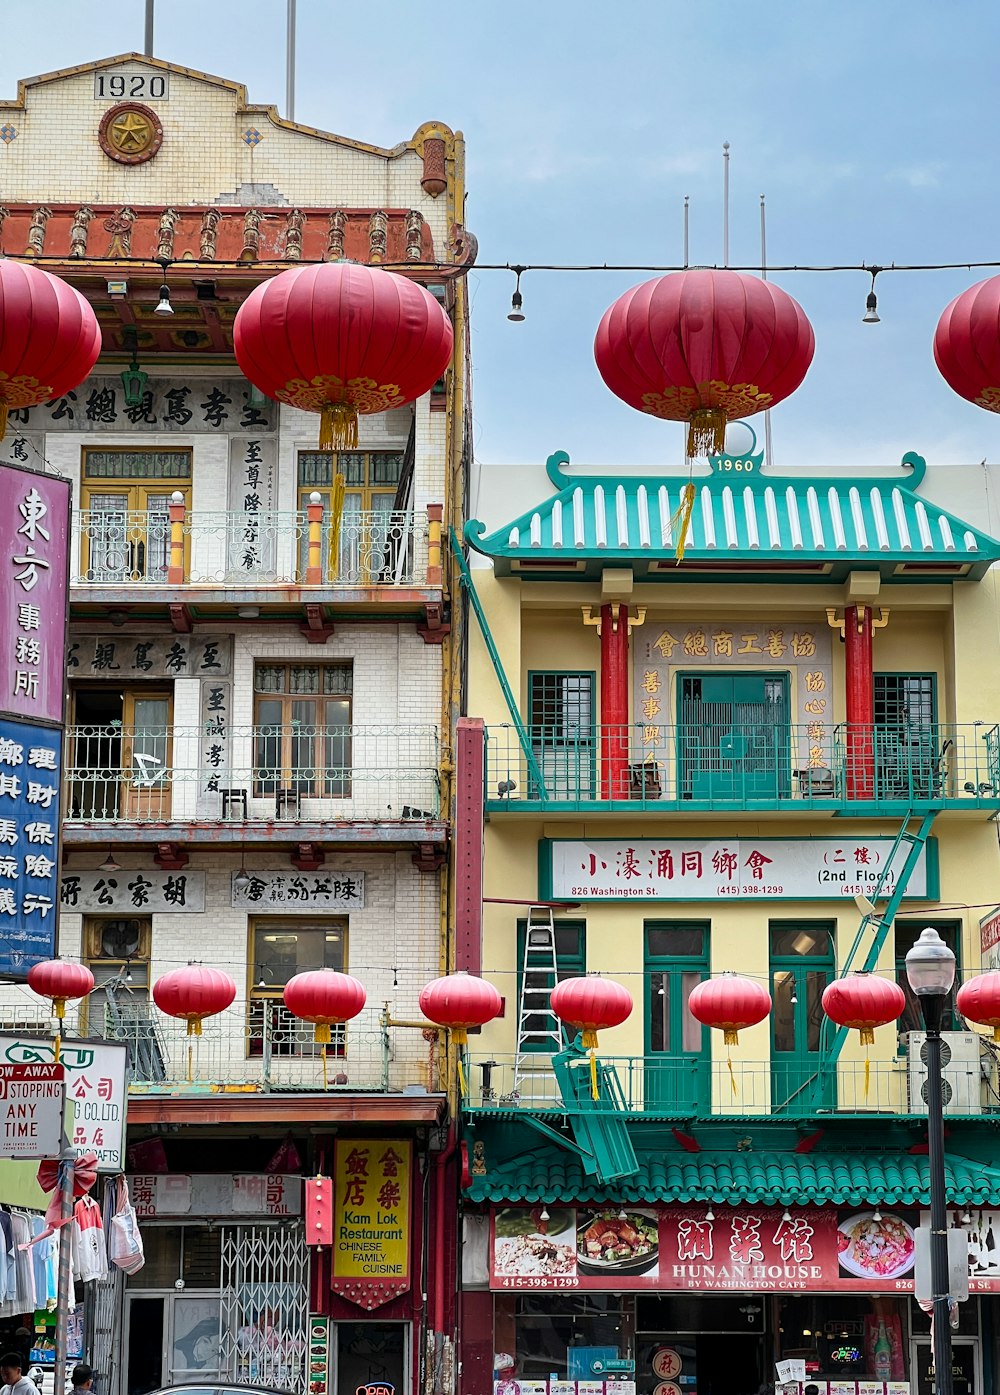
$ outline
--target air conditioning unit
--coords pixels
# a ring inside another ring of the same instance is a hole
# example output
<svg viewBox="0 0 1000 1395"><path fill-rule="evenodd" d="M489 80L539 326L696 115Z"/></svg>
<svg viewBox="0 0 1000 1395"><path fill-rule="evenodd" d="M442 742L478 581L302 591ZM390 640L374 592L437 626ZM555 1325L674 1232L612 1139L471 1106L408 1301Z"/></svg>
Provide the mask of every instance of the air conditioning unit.
<svg viewBox="0 0 1000 1395"><path fill-rule="evenodd" d="M982 1077L980 1063L980 1036L973 1032L943 1032L941 1048L943 1113L948 1114L978 1114L982 1112ZM909 1113L926 1114L927 1108L926 1033L911 1030L907 1035Z"/></svg>

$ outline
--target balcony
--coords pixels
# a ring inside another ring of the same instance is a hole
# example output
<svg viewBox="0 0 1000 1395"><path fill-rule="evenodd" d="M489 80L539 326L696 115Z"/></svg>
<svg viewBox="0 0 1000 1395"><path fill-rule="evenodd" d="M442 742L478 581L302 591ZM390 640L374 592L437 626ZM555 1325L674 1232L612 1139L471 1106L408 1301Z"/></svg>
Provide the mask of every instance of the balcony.
<svg viewBox="0 0 1000 1395"><path fill-rule="evenodd" d="M1000 810L1000 727L983 723L896 728L831 726L820 722L798 725L739 723L724 718L715 723L600 726L587 733L562 734L550 727L527 729L530 762L512 725L491 726L486 730L485 795L487 811L497 813L661 812L770 811L774 813L871 816L903 814L908 810L935 808L978 814Z"/></svg>
<svg viewBox="0 0 1000 1395"><path fill-rule="evenodd" d="M270 841L284 832L293 842L336 841L338 827L370 826L373 842L382 837L426 842L444 838L443 828L428 828L440 822L438 728L432 725L337 726L236 726L220 733L215 726L109 726L67 727L63 833L69 842L106 841L108 828L129 828L136 842L170 838L170 825L180 826L175 835L188 838L192 825L207 825L213 841L224 841L227 829L238 842Z"/></svg>
<svg viewBox="0 0 1000 1395"><path fill-rule="evenodd" d="M746 1061L733 1050L732 1060L658 1055L623 1057L599 1054L600 1099L591 1100L588 1056L569 1057L568 1068L575 1085L568 1101L563 1095L549 1057L541 1054L519 1069L514 1055L470 1056L467 1067L468 1089L463 1105L467 1114L511 1118L524 1114L566 1115L578 1098L576 1112L599 1115L678 1119L755 1116L794 1119L821 1115L926 1117L926 1106L912 1098L907 1058L872 1060L867 1084L864 1061L841 1060L811 1068L798 1060ZM945 1111L948 1116L1000 1115L1000 1094L997 1057L984 1045L981 1060L963 1072L961 1083L948 1079L953 1091Z"/></svg>
<svg viewBox="0 0 1000 1395"><path fill-rule="evenodd" d="M177 604L268 603L349 604L354 607L390 600L419 609L429 593L438 598L441 587L441 508L431 504L421 516L409 511L344 511L338 533L328 513L316 506L298 512L189 511L184 504L162 500L163 509L142 511L80 510L74 514L70 580L75 607L93 604L138 605L148 614Z"/></svg>

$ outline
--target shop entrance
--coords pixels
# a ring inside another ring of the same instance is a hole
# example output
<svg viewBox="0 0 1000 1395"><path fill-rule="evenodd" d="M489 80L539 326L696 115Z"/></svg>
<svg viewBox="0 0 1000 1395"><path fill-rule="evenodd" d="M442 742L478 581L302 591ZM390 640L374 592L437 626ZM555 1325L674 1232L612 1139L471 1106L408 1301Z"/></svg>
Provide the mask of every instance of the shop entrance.
<svg viewBox="0 0 1000 1395"><path fill-rule="evenodd" d="M335 1333L334 1351L336 1364L335 1389L338 1395L352 1395L363 1386L376 1385L400 1393L409 1389L408 1361L409 1349L409 1324L402 1322L352 1322L338 1321L334 1323Z"/></svg>
<svg viewBox="0 0 1000 1395"><path fill-rule="evenodd" d="M982 1385L979 1369L979 1341L973 1338L952 1337L952 1378L954 1395L981 1395ZM933 1371L933 1357L929 1338L913 1338L911 1367L915 1377L912 1385L913 1395L934 1395L936 1386Z"/></svg>
<svg viewBox="0 0 1000 1395"><path fill-rule="evenodd" d="M684 1395L756 1395L766 1379L766 1302L752 1295L678 1294L636 1297L636 1395L653 1395L671 1384Z"/></svg>

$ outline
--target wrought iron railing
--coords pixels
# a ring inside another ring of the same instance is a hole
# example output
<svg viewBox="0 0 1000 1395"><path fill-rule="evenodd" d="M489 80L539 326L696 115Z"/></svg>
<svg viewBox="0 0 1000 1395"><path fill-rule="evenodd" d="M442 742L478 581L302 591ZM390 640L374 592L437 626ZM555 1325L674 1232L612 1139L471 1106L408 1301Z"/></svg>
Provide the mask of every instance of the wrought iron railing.
<svg viewBox="0 0 1000 1395"><path fill-rule="evenodd" d="M245 821L314 822L319 820L424 821L439 818L439 732L434 725L336 726L235 726L223 733L201 726L124 726L113 723L105 726L75 726L67 729L64 818L82 822Z"/></svg>
<svg viewBox="0 0 1000 1395"><path fill-rule="evenodd" d="M414 582L417 535L413 511L344 511L336 537L328 514L320 525L319 582L308 579L308 525L306 512L242 511L187 512L179 525L181 545L175 559L182 564L183 584L252 587L283 584L335 587L398 586ZM77 558L70 580L77 585L113 586L139 584L167 585L171 560L171 526L164 501L163 511L81 510L75 515Z"/></svg>
<svg viewBox="0 0 1000 1395"><path fill-rule="evenodd" d="M997 726L978 723L955 725L849 727L815 722L800 724L734 722L673 724L645 723L565 729L552 725L526 728L530 761L512 724L491 725L486 732L486 798L490 809L515 808L520 804L572 805L611 800L654 809L670 802L695 806L772 807L775 803L822 808L838 803L865 802L918 804L947 801L988 808L1000 807L1000 740Z"/></svg>
<svg viewBox="0 0 1000 1395"><path fill-rule="evenodd" d="M756 1115L798 1118L833 1113L926 1116L926 1103L912 1098L906 1056L872 1059L867 1073L864 1060L842 1060L827 1064L773 1056L770 1061L745 1060L734 1047L730 1059L717 1053L711 1058L658 1054L630 1057L599 1054L598 1061L610 1074L600 1079L598 1101L590 1099L588 1057L576 1057L568 1069L581 1072L582 1107L588 1112L609 1113L628 1112L681 1118ZM467 1063L468 1086L463 1104L467 1112L547 1111L564 1112L567 1108L548 1054L526 1058L492 1053L487 1056L471 1055ZM1000 1114L996 1057L984 1055L974 1091L949 1103L948 1114Z"/></svg>

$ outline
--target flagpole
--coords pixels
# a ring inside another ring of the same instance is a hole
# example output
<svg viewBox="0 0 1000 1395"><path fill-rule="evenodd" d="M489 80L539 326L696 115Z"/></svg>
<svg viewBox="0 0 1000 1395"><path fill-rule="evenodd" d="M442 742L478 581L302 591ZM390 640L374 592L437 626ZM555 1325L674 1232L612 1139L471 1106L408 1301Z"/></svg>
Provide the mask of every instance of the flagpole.
<svg viewBox="0 0 1000 1395"><path fill-rule="evenodd" d="M145 57L151 57L153 53L154 31L154 0L145 0L144 53Z"/></svg>
<svg viewBox="0 0 1000 1395"><path fill-rule="evenodd" d="M729 189L730 167L730 158L729 153L730 145L727 140L723 145L723 267L729 267L729 229L730 215L729 208L730 204Z"/></svg>
<svg viewBox="0 0 1000 1395"><path fill-rule="evenodd" d="M286 119L294 122L295 94L296 21L296 0L287 0L286 64Z"/></svg>
<svg viewBox="0 0 1000 1395"><path fill-rule="evenodd" d="M761 258L761 275L763 280L767 281L766 226L765 203L765 196L762 192L760 196L760 236ZM765 459L769 468L772 463L772 441L770 408L764 411Z"/></svg>

